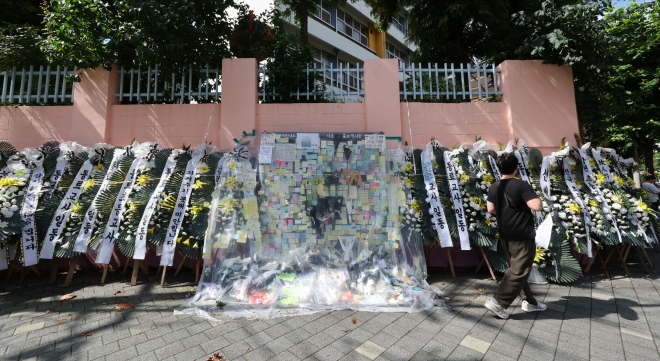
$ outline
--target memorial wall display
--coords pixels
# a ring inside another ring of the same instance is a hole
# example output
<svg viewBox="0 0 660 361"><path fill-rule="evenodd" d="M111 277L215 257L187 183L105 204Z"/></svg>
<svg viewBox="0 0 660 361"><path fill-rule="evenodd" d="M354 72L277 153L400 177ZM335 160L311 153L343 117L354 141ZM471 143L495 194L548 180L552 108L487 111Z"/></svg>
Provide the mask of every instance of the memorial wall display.
<svg viewBox="0 0 660 361"><path fill-rule="evenodd" d="M234 316L269 317L328 309L411 311L446 305L442 292L428 284L424 246L434 246L461 251L480 249L496 271L505 272L509 265L501 246L495 217L486 211L488 187L501 177L496 165L497 154L513 152L519 160L520 178L530 183L544 203L537 215L537 270L550 281L572 283L583 272L576 257L593 257L605 247L633 246L638 250L657 242L660 223L644 192L634 187L627 171L633 161L621 158L613 149L595 147L588 143L576 148L566 143L547 157L521 140L496 151L482 140L452 150L433 140L423 150L400 145L388 147L383 133L266 133L244 137L229 153L220 152L211 144L168 150L153 142L135 143L123 148L99 142L88 148L74 142L51 143L18 151L6 142L0 142L0 270L8 268L10 262L26 267L36 265L40 259L69 258L88 251L97 263L108 264L114 251L141 261L154 248L162 266L172 266L175 252L204 261L198 292L185 309L209 317L221 311Z"/></svg>

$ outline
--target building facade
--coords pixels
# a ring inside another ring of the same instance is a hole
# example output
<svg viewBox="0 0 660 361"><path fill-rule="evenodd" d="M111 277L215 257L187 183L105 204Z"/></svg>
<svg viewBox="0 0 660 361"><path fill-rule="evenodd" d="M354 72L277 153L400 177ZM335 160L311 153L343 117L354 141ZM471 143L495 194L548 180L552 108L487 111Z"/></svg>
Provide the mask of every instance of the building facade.
<svg viewBox="0 0 660 361"><path fill-rule="evenodd" d="M311 9L308 24L309 39L310 43L315 49L315 60L317 67L331 67L349 66L354 69L359 63L361 67L366 59L387 58L398 58L401 64L408 64L411 53L416 50L416 46L412 44L406 44L407 21L406 14L400 14L395 20L387 32L380 32L375 29L374 25L377 21L370 15L371 9L364 1L350 2L340 9L332 8L327 1L322 0L316 10ZM285 20L287 29L291 31L297 31L297 26L292 17Z"/></svg>

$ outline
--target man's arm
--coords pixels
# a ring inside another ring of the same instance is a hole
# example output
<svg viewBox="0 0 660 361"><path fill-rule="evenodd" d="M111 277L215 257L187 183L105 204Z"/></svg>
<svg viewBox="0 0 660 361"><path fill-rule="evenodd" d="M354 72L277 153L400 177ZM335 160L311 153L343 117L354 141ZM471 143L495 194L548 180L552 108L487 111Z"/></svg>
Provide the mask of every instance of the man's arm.
<svg viewBox="0 0 660 361"><path fill-rule="evenodd" d="M642 188L647 191L653 193L658 194L660 193L660 189L659 189L653 184L647 182L643 182L645 183L642 183Z"/></svg>
<svg viewBox="0 0 660 361"><path fill-rule="evenodd" d="M526 202L527 206L534 211L541 211L542 209L542 202L540 198L535 198Z"/></svg>
<svg viewBox="0 0 660 361"><path fill-rule="evenodd" d="M493 202L487 201L487 211L491 214L495 214L496 212L495 207Z"/></svg>

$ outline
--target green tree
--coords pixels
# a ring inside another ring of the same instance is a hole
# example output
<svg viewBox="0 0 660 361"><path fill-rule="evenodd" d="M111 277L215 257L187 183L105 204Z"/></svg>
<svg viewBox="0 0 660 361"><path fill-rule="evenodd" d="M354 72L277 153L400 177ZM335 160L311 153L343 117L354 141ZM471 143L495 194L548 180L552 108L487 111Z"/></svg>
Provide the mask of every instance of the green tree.
<svg viewBox="0 0 660 361"><path fill-rule="evenodd" d="M228 18L227 9L237 6L233 0L114 0L110 1L92 0L53 0L45 10L45 26L47 34L47 47L53 61L70 62L79 68L94 68L102 64L108 70L114 62L129 67L135 67L159 64L163 71L180 71L192 67L221 64L221 59L230 56L228 40L235 23Z"/></svg>
<svg viewBox="0 0 660 361"><path fill-rule="evenodd" d="M0 7L2 10L0 13L0 70L10 69L12 66L23 67L31 65L41 65L45 60L45 56L40 48L43 41L42 31L43 12L40 6L42 0L0 0Z"/></svg>
<svg viewBox="0 0 660 361"><path fill-rule="evenodd" d="M607 33L613 40L610 48L615 58L611 68L604 78L608 88L607 101L608 108L603 118L607 133L606 138L635 148L640 148L647 173L653 174L655 169L653 160L660 134L660 5L657 1L638 4L633 3L626 8L619 9L607 15L606 20L608 24Z"/></svg>

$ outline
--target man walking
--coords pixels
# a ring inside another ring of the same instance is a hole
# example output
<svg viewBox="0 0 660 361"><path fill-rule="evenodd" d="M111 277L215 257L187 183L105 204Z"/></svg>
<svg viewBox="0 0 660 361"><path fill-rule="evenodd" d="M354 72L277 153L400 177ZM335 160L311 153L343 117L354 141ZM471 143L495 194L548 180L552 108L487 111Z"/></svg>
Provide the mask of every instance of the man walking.
<svg viewBox="0 0 660 361"><path fill-rule="evenodd" d="M651 203L651 207L654 212L658 212L659 203L659 198L658 194L660 193L660 189L656 185L656 179L654 175L647 175L644 182L641 185L643 189L648 195Z"/></svg>
<svg viewBox="0 0 660 361"><path fill-rule="evenodd" d="M514 301L519 294L522 300L522 310L526 312L542 311L548 309L546 305L535 300L531 291L528 280L532 267L536 251L534 217L531 210L538 211L542 210L542 202L533 189L527 182L514 178L518 168L518 161L514 153L504 153L497 158L497 165L502 175L501 180L496 182L490 187L487 199L487 206L488 212L496 215L501 244L509 259L510 267L506 272L493 298L485 302L485 307L501 318L506 319L510 316L506 310Z"/></svg>

